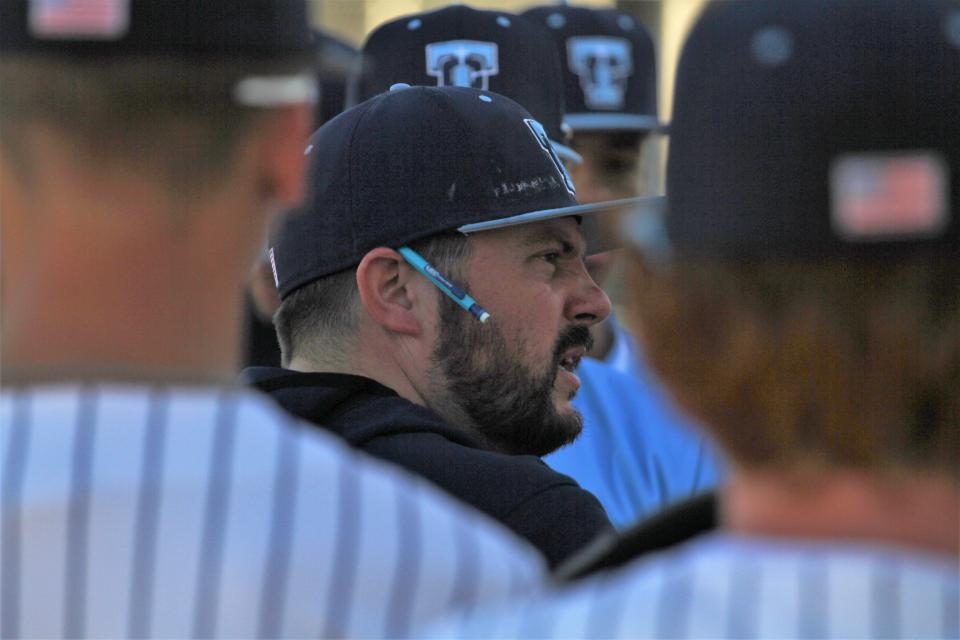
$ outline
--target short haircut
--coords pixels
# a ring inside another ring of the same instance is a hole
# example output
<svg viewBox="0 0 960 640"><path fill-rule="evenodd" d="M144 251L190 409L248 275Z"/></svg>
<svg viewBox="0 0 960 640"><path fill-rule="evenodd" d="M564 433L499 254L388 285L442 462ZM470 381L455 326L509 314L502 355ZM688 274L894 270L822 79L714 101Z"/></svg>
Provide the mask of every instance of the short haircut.
<svg viewBox="0 0 960 640"><path fill-rule="evenodd" d="M288 364L293 357L301 356L316 360L333 355L343 355L344 351L354 346L359 310L359 295L356 283L356 266L312 281L290 293L281 304L273 318L284 364ZM448 232L410 243L411 247L443 273L461 286L467 287L465 262L469 256L468 238L457 232Z"/></svg>
<svg viewBox="0 0 960 640"><path fill-rule="evenodd" d="M27 124L40 123L67 139L81 153L101 163L114 162L133 169L149 170L180 192L190 192L214 183L237 149L238 142L259 116L270 111L238 105L232 98L233 87L241 78L252 75L290 74L310 68L310 60L303 53L269 61L193 60L157 56L102 58L16 55L11 53L0 60L0 141L0 150L25 177L39 169L37 159L32 159L22 134Z"/></svg>
<svg viewBox="0 0 960 640"><path fill-rule="evenodd" d="M703 422L737 463L746 468L843 468L876 471L897 469L944 473L960 478L960 262L957 258L926 259L916 257L905 259L744 264L682 263L671 269L638 269L634 275L634 312L651 361L683 407Z"/></svg>

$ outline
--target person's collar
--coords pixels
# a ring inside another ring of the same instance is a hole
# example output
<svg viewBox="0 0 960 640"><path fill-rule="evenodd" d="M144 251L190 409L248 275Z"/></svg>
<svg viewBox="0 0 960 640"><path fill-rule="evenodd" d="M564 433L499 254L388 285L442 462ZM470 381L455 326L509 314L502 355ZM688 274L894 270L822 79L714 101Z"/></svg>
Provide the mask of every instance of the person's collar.
<svg viewBox="0 0 960 640"><path fill-rule="evenodd" d="M244 383L254 385L260 390L268 393L281 388L318 387L337 388L343 390L352 390L372 395L385 396L398 396L395 391L370 378L358 375L334 372L307 372L297 371L280 367L249 367L240 372L241 379Z"/></svg>

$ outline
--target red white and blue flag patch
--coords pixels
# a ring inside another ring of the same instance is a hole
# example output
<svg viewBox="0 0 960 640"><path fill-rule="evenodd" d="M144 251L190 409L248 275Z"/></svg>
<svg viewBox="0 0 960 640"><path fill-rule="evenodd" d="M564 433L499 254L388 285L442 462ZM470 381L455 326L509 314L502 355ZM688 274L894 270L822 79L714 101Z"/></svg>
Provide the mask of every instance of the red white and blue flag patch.
<svg viewBox="0 0 960 640"><path fill-rule="evenodd" d="M945 163L940 156L926 152L900 152L887 154L876 153L852 154L839 157L832 166L831 177L832 223L835 231L847 240L864 241L916 237L929 237L938 235L947 225L949 213L949 177Z"/></svg>
<svg viewBox="0 0 960 640"><path fill-rule="evenodd" d="M41 39L68 39L111 40L119 38L126 34L129 24L129 0L29 0L29 23L32 36Z"/></svg>

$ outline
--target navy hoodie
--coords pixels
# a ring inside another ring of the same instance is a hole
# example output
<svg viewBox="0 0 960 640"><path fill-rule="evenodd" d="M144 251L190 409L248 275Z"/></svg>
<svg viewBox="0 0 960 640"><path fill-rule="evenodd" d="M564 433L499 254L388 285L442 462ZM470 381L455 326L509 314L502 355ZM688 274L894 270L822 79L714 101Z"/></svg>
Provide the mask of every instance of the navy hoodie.
<svg viewBox="0 0 960 640"><path fill-rule="evenodd" d="M531 455L509 455L485 450L477 437L446 423L432 411L403 399L392 390L368 378L334 373L303 373L275 367L251 367L243 372L244 381L265 392L290 413L332 432L364 452L399 465L428 479L451 494L493 517L524 538L542 552L551 566L555 566L598 536L614 530L598 500L569 477L554 471L539 458Z"/></svg>

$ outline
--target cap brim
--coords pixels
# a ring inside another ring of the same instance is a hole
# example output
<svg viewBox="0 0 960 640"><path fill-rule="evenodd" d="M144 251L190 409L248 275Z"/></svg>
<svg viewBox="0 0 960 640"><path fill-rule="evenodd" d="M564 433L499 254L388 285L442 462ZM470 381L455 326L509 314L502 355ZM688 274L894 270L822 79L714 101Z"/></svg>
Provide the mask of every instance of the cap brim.
<svg viewBox="0 0 960 640"><path fill-rule="evenodd" d="M236 103L244 106L262 108L280 107L308 103L315 103L318 96L318 87L316 77L311 73L271 76L248 76L237 82L233 89L233 98Z"/></svg>
<svg viewBox="0 0 960 640"><path fill-rule="evenodd" d="M550 142L559 157L563 160L568 161L576 165L580 165L584 162L582 156L570 147L566 145L557 142L551 139Z"/></svg>
<svg viewBox="0 0 960 640"><path fill-rule="evenodd" d="M612 232L618 225L602 224L598 217L590 214L649 215L661 216L666 204L666 197L662 196L628 198L598 203L584 204L529 212L508 217L460 226L457 230L465 235L527 224L558 218L576 216L581 217L581 228L587 243L587 254L594 254L624 246L625 242L620 233Z"/></svg>
<svg viewBox="0 0 960 640"><path fill-rule="evenodd" d="M575 131L640 131L665 132L669 131L669 125L652 116L618 113L580 113L566 114L563 119Z"/></svg>

